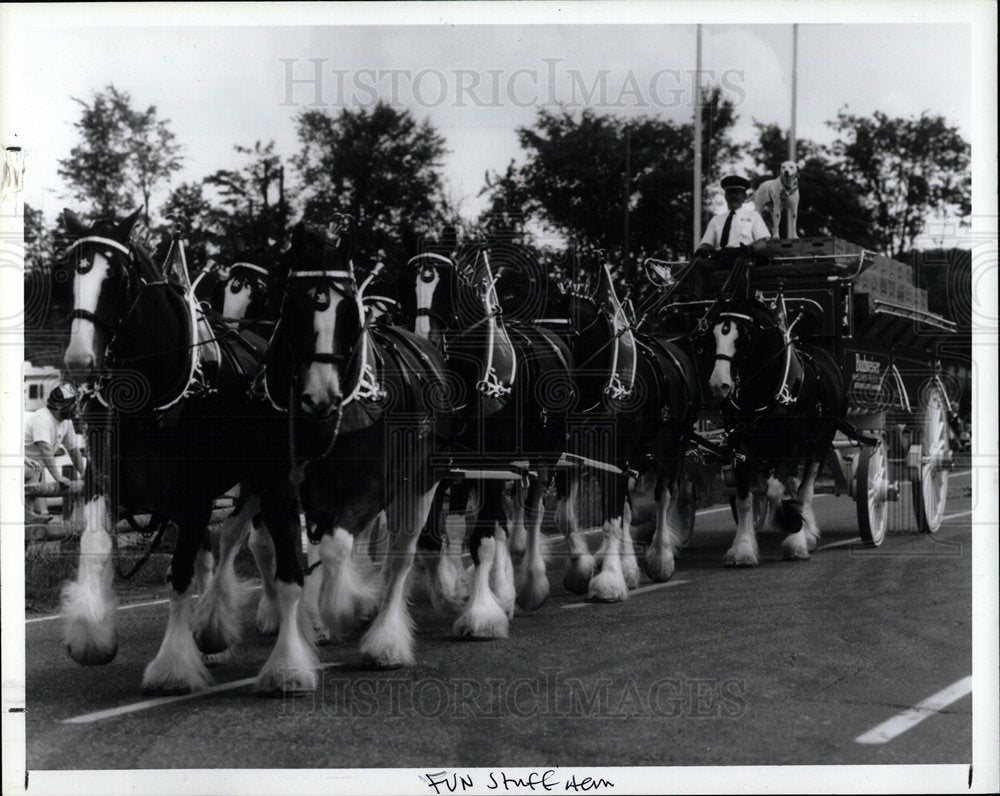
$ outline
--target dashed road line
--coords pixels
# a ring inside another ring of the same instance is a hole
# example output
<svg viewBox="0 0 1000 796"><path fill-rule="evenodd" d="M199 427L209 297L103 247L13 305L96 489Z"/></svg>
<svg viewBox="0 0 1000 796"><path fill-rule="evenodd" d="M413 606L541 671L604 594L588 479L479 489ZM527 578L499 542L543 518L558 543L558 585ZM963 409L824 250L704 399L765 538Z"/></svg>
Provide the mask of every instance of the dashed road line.
<svg viewBox="0 0 1000 796"><path fill-rule="evenodd" d="M869 745L884 744L904 733L931 716L943 710L972 692L972 677L968 676L922 701L911 709L897 715L855 738L855 742Z"/></svg>
<svg viewBox="0 0 1000 796"><path fill-rule="evenodd" d="M691 582L687 580L672 580L665 583L659 583L643 586L629 591L629 597L635 596L665 588L682 585ZM586 601L567 604L560 606L564 609L576 609L608 604L608 603L593 601Z"/></svg>
<svg viewBox="0 0 1000 796"><path fill-rule="evenodd" d="M159 697L113 708L64 719L59 723L68 724L88 724L173 703L194 699L243 687L252 684L257 678L252 677L212 686L187 694ZM320 668L324 670L344 665L342 662L323 664Z"/></svg>

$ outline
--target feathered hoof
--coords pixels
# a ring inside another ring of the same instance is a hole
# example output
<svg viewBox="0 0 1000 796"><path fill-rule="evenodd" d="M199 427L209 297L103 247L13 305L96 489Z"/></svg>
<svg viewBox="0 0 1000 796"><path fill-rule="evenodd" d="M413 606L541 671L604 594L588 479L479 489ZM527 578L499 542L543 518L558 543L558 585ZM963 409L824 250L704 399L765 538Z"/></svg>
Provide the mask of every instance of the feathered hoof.
<svg viewBox="0 0 1000 796"><path fill-rule="evenodd" d="M675 562L674 555L668 550L664 550L655 548L650 548L645 559L645 569L646 573L651 580L658 583L666 582L671 578L675 570Z"/></svg>
<svg viewBox="0 0 1000 796"><path fill-rule="evenodd" d="M314 669L279 670L269 668L259 674L254 683L253 689L256 693L264 695L299 693L315 692L319 681L317 673Z"/></svg>
<svg viewBox="0 0 1000 796"><path fill-rule="evenodd" d="M725 566L730 567L753 567L759 564L758 554L751 549L732 547L726 553L724 559Z"/></svg>
<svg viewBox="0 0 1000 796"><path fill-rule="evenodd" d="M276 600L264 594L261 598L256 612L255 625L257 632L261 635L269 636L277 634L280 628L280 613Z"/></svg>
<svg viewBox="0 0 1000 796"><path fill-rule="evenodd" d="M563 582L564 588L569 592L576 594L586 594L594 574L595 563L592 556L584 556L576 559L572 559L568 562Z"/></svg>
<svg viewBox="0 0 1000 796"><path fill-rule="evenodd" d="M66 644L67 651L72 660L81 665L92 666L106 665L112 662L116 656L118 647L116 637L112 636L110 643L99 643L93 642L71 643Z"/></svg>
<svg viewBox="0 0 1000 796"><path fill-rule="evenodd" d="M800 501L786 500L781 503L780 511L776 512L774 519L774 523L780 531L787 535L797 534L803 528L804 522Z"/></svg>
<svg viewBox="0 0 1000 796"><path fill-rule="evenodd" d="M607 603L622 602L628 598L628 589L623 577L618 573L601 572L592 581L587 593L587 600L594 602Z"/></svg>
<svg viewBox="0 0 1000 796"><path fill-rule="evenodd" d="M550 588L548 580L544 572L538 573L529 571L517 592L517 605L522 611L531 612L538 610L546 601L549 595Z"/></svg>
<svg viewBox="0 0 1000 796"><path fill-rule="evenodd" d="M458 639L477 641L486 641L498 639L507 639L509 632L509 621L503 609L497 604L498 612L479 612L474 616L467 613L460 616L453 625L453 633Z"/></svg>
<svg viewBox="0 0 1000 796"><path fill-rule="evenodd" d="M810 555L807 548L807 543L804 532L800 532L785 538L782 542L783 559L787 561L810 560Z"/></svg>
<svg viewBox="0 0 1000 796"><path fill-rule="evenodd" d="M633 590L638 587L641 578L638 566L634 558L629 562L623 561L623 575L626 585L629 590Z"/></svg>
<svg viewBox="0 0 1000 796"><path fill-rule="evenodd" d="M330 633L326 626L313 624L314 643L318 646L328 646L331 642Z"/></svg>
<svg viewBox="0 0 1000 796"><path fill-rule="evenodd" d="M361 644L362 667L374 670L391 670L411 666L416 662L412 649L401 645L389 645L379 648L372 645Z"/></svg>
<svg viewBox="0 0 1000 796"><path fill-rule="evenodd" d="M212 678L197 652L194 656L182 655L160 655L146 666L142 683L143 693L169 695L190 693L203 689L211 683Z"/></svg>
<svg viewBox="0 0 1000 796"><path fill-rule="evenodd" d="M201 652L207 655L215 655L226 651L231 645L219 628L212 625L210 625L195 631L194 637L196 645Z"/></svg>

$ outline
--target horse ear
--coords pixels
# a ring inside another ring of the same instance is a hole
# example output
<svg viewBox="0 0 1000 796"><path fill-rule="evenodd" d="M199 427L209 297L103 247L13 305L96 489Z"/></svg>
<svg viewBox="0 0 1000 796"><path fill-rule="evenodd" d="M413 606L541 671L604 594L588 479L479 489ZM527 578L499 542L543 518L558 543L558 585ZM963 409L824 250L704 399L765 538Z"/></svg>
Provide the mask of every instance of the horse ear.
<svg viewBox="0 0 1000 796"><path fill-rule="evenodd" d="M85 234L88 228L76 214L72 210L65 208L63 212L63 217L66 228L73 235L81 236Z"/></svg>
<svg viewBox="0 0 1000 796"><path fill-rule="evenodd" d="M123 237L127 236L131 231L142 211L142 208L138 208L120 222L117 228L117 232Z"/></svg>

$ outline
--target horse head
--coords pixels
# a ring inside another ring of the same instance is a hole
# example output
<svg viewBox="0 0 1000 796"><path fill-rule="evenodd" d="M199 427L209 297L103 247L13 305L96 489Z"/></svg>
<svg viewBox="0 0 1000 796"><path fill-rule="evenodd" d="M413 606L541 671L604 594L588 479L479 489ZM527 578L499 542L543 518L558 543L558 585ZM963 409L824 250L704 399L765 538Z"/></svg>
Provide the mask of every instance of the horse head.
<svg viewBox="0 0 1000 796"><path fill-rule="evenodd" d="M237 319L260 320L268 315L270 302L268 293L271 274L276 258L271 251L263 247L258 247L240 255L237 261L230 266L229 275L219 289L222 296L214 296L213 307L228 319Z"/></svg>
<svg viewBox="0 0 1000 796"><path fill-rule="evenodd" d="M349 248L342 239L335 241L321 228L301 223L293 231L291 248L286 254L287 271L280 323L288 352L291 356L292 377L298 379L290 397L305 416L315 419L324 419L339 411L364 367L369 344L364 323L364 310L355 279Z"/></svg>
<svg viewBox="0 0 1000 796"><path fill-rule="evenodd" d="M763 411L778 402L785 402L795 379L801 375L801 363L798 359L780 298L766 304L761 298L748 299L737 298L719 301L710 311L701 336L707 339L710 328L711 339L697 344L695 348L712 353L714 363L709 380L709 387L716 398L729 400L736 408L754 411Z"/></svg>
<svg viewBox="0 0 1000 796"><path fill-rule="evenodd" d="M137 289L142 277L130 236L139 218L139 209L121 221L102 219L88 227L71 210L64 210L64 220L68 231L76 238L67 251L68 256L76 259L73 268L73 309L69 315L72 322L70 341L64 356L65 367L78 379L85 380L102 367L105 350Z"/></svg>

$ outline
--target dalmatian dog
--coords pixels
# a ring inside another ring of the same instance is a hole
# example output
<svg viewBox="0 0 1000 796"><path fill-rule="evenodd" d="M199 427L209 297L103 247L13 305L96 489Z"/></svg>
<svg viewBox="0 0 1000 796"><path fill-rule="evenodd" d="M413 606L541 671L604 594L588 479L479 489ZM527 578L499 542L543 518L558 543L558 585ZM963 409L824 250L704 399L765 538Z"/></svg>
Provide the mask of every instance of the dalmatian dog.
<svg viewBox="0 0 1000 796"><path fill-rule="evenodd" d="M798 167L794 161L786 161L781 164L780 177L763 182L756 191L754 200L757 211L763 216L765 208L769 209L771 221L772 238L779 237L781 219L787 212L789 220L789 238L797 238L797 214L799 199L798 176Z"/></svg>

